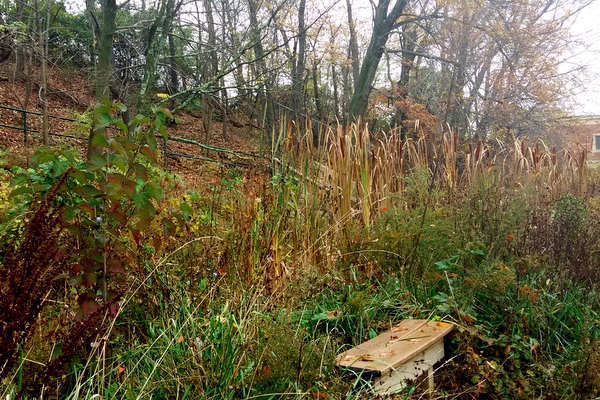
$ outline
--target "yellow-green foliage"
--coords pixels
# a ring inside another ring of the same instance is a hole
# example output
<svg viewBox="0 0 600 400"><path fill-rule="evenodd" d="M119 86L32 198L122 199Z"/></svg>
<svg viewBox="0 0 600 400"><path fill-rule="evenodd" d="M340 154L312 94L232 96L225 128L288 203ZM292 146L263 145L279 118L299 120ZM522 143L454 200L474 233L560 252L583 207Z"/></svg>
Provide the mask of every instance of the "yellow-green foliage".
<svg viewBox="0 0 600 400"><path fill-rule="evenodd" d="M11 203L9 199L9 195L11 190L9 186L9 174L1 169L0 171L0 219L4 219L6 209L10 207Z"/></svg>

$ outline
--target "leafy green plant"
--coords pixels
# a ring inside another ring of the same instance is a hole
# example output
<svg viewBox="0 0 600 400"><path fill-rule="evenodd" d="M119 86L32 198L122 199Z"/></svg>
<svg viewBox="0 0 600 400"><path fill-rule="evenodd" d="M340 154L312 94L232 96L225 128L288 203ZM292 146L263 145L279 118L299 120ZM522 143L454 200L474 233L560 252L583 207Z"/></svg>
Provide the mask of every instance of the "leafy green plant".
<svg viewBox="0 0 600 400"><path fill-rule="evenodd" d="M185 207L181 204L178 210L163 209L161 185L151 178L151 166L157 162L155 131L164 132L165 111L158 111L155 120L137 115L127 127L118 117L112 116L116 106L102 101L95 108L98 124L93 144L97 150L88 162L80 162L72 152L58 150L39 150L32 159L33 167L15 174L11 183L13 190L11 194L21 205L33 207L40 198L42 202L33 219L26 223L24 230L36 236L21 243L15 236L16 243L6 256L10 261L3 264L8 276L19 276L22 262L32 263L32 278L26 278L24 284L3 286L8 312L14 312L19 308L14 300L19 296L27 297L20 304L39 304L22 310L27 315L37 315L44 292L50 289L53 281L66 279L76 294L77 307L76 319L82 321L78 328L64 333L62 353L45 366L49 377L73 356L90 330L100 328L98 317L107 313L115 317L118 313L118 299L128 290L131 274L135 272L141 257L148 245L156 252L160 251L184 219ZM122 130L109 137L98 132L107 127L117 127ZM2 346L14 349L22 340L2 340ZM29 318L20 318L27 327L31 325ZM28 261L29 253L40 255ZM10 370L12 364L2 371L4 375Z"/></svg>

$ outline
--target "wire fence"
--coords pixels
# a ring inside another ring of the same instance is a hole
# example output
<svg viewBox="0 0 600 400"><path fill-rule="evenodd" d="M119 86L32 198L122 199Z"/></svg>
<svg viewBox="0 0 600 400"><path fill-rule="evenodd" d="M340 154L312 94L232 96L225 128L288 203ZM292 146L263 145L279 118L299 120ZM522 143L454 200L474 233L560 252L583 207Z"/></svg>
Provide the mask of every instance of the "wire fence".
<svg viewBox="0 0 600 400"><path fill-rule="evenodd" d="M270 158L263 156L260 152L240 151L201 143L191 139L181 137L169 136L165 139L162 135L156 135L162 142L162 149L166 168L168 157L178 157L209 162L214 162L230 166L250 168L254 166L253 160L263 159L270 160ZM28 145L36 134L41 135L41 130L37 127L41 125L42 113L0 105L0 127L22 132L23 144ZM53 131L47 132L51 136L87 141L90 136L68 133L88 130L90 122L76 119L52 115L48 115L49 120L63 121L69 123L64 128L65 132L60 133ZM228 156L234 160L216 159L189 153L177 149L168 144L173 142L191 146L206 153L212 152ZM17 114L10 117L11 112ZM11 119L13 124L8 124ZM4 110L10 113L2 112Z"/></svg>
<svg viewBox="0 0 600 400"><path fill-rule="evenodd" d="M0 105L0 109L16 112L21 116L21 125L11 125L1 122L0 123L0 127L21 131L23 134L23 142L26 146L28 143L29 136L36 133L41 133L41 130L36 128L37 124L33 122L31 116L38 117L43 117L42 113L4 106ZM48 134L52 136L62 137L83 140L87 140L89 137L64 133L60 133L49 131ZM75 119L62 117L53 115L48 115L49 119L59 120L85 125L87 122Z"/></svg>

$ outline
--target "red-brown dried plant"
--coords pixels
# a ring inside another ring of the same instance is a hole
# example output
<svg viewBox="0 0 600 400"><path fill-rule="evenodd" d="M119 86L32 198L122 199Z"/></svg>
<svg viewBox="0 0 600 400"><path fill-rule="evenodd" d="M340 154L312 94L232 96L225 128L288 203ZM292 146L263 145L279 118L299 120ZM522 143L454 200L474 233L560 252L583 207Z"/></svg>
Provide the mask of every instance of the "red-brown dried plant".
<svg viewBox="0 0 600 400"><path fill-rule="evenodd" d="M0 379L5 378L13 368L18 358L18 348L26 341L43 306L44 299L51 285L52 280L62 268L66 259L65 251L56 246L63 227L62 220L62 207L55 201L60 188L65 182L70 171L67 171L44 198L39 201L37 206L32 205L33 216L28 222L21 237L15 237L0 267L0 274L3 278L0 284L0 350Z"/></svg>

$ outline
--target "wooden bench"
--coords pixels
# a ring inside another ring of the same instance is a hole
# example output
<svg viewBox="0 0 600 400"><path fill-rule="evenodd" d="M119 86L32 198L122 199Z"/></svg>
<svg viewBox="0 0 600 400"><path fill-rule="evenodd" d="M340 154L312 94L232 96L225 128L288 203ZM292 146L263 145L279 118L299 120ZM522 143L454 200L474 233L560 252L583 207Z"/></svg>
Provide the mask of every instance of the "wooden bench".
<svg viewBox="0 0 600 400"><path fill-rule="evenodd" d="M370 340L339 355L336 360L339 367L349 370L367 380L373 380L373 390L379 394L390 394L398 392L407 386L407 381L415 381L423 372L428 371L428 388L431 394L434 388L433 375L433 366L444 357L444 336L451 332L455 325L443 322L424 320L404 320L389 330Z"/></svg>

